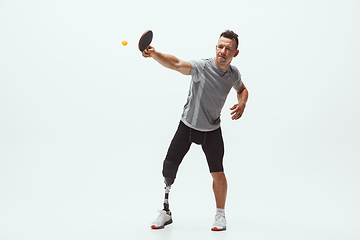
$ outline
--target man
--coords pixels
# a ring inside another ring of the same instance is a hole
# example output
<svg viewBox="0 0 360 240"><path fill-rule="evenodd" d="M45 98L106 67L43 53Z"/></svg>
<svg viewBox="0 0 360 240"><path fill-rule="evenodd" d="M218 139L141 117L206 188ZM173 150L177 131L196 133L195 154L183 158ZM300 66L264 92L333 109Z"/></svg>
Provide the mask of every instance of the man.
<svg viewBox="0 0 360 240"><path fill-rule="evenodd" d="M151 45L141 54L146 58L151 57L165 67L171 69L175 70L185 75L191 75L192 77L189 93L178 128L170 145L165 159L163 165L163 174L165 181L165 197L164 208L151 226L154 229L160 229L172 222L172 216L169 209L168 198L170 187L174 182L179 165L193 142L202 146L202 148L206 156L210 172L213 178L213 189L217 208L214 225L211 229L214 231L219 231L226 230L225 208L225 204L227 192L227 181L224 172L223 165L224 145L220 125L220 113L230 89L232 88L236 89L238 102L231 109L232 120L238 120L242 115L244 111L248 97L248 92L243 82L242 82L240 73L236 67L230 64L234 58L239 54L238 45L238 35L232 31L228 30L221 34L216 47L216 54L214 58L200 60L187 62L179 59L174 56L158 52Z"/></svg>

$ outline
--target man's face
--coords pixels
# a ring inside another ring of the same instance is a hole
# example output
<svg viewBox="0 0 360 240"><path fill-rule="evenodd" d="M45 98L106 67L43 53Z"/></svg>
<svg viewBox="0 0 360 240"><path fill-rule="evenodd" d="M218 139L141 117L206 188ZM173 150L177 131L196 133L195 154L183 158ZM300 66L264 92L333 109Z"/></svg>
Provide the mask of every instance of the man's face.
<svg viewBox="0 0 360 240"><path fill-rule="evenodd" d="M216 54L215 61L218 66L222 69L226 70L227 68L230 64L233 58L237 56L240 50L236 50L236 43L235 39L231 39L223 37L221 37L218 42L216 46Z"/></svg>

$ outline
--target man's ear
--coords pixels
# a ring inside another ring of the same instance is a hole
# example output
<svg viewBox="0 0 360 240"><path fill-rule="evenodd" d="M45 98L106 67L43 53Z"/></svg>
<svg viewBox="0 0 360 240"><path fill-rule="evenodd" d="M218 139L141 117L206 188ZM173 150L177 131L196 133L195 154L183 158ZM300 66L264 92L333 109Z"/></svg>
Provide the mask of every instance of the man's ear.
<svg viewBox="0 0 360 240"><path fill-rule="evenodd" d="M234 53L234 57L238 56L239 52L239 50L236 50L235 55Z"/></svg>

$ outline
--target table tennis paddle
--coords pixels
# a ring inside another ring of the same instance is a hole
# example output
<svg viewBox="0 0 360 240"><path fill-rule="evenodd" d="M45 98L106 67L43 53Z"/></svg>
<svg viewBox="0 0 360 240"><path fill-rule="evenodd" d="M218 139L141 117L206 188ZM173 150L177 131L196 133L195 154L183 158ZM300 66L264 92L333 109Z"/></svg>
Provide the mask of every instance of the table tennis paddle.
<svg viewBox="0 0 360 240"><path fill-rule="evenodd" d="M141 37L139 41L139 49L141 52L145 51L145 53L148 46L149 46L153 38L153 32L151 30L147 30Z"/></svg>

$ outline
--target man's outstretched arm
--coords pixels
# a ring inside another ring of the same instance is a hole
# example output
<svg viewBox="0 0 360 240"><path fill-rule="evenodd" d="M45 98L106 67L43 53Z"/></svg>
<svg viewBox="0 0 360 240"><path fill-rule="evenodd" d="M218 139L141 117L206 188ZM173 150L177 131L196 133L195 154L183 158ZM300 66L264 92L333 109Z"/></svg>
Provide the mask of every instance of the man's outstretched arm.
<svg viewBox="0 0 360 240"><path fill-rule="evenodd" d="M172 55L166 54L164 54L155 50L156 49L151 46L150 46L141 54L145 57L151 57L165 67L170 69L175 70L185 75L189 75L191 71L191 67L192 68L190 63L179 59Z"/></svg>

